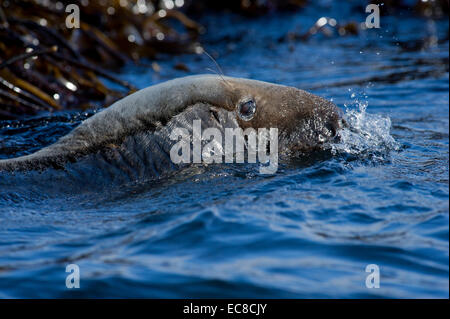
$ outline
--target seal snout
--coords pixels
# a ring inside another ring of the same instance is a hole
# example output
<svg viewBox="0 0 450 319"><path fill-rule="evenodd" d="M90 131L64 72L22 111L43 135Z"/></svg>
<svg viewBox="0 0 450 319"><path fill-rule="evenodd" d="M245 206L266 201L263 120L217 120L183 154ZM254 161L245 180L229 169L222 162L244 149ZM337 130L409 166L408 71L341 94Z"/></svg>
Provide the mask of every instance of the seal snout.
<svg viewBox="0 0 450 319"><path fill-rule="evenodd" d="M338 132L341 127L341 116L340 111L336 105L329 101L320 97L298 89L291 90L292 98L289 102L290 108L292 111L290 119L283 123L285 129L283 135L284 143L282 142L285 151L289 153L307 153L311 151L324 149L328 143L334 143L339 136Z"/></svg>

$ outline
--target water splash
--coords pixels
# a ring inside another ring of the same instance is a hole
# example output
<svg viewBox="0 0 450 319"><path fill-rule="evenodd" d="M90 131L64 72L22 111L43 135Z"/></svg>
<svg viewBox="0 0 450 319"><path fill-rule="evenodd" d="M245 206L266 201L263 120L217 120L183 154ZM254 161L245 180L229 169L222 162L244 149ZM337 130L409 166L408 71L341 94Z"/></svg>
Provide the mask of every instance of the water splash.
<svg viewBox="0 0 450 319"><path fill-rule="evenodd" d="M370 158L376 160L384 160L387 154L391 151L400 149L400 144L390 135L391 125L390 117L377 114L371 114L366 112L368 105L367 95L363 94L359 94L351 93L352 103L349 105L344 104L345 110L343 118L348 126L339 131L340 142L331 145L331 150L334 155L356 155L360 158Z"/></svg>

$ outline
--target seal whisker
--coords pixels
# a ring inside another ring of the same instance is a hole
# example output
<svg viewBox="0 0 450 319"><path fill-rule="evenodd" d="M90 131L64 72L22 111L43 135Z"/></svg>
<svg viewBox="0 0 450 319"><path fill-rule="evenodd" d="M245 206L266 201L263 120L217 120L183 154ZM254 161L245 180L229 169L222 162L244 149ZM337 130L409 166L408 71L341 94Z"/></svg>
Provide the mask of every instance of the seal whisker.
<svg viewBox="0 0 450 319"><path fill-rule="evenodd" d="M212 60L219 72L216 71L210 68L207 68L205 69L213 72L220 76L220 77L226 85L228 85L231 89L231 85L225 80L224 76L225 76L222 69L216 60L203 48L202 49L202 53L203 53Z"/></svg>

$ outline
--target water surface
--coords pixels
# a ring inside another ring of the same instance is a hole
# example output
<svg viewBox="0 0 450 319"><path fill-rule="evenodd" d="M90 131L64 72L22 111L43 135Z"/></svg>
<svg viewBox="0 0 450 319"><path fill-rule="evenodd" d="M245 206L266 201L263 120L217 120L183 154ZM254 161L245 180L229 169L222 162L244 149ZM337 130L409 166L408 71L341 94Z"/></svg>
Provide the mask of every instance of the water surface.
<svg viewBox="0 0 450 319"><path fill-rule="evenodd" d="M449 152L449 125L448 20L434 21L407 14L395 17L382 16L380 29L366 30L355 36L312 36L308 41L288 40L288 32L304 32L324 14L341 22L366 20L363 12L337 1L335 5L311 6L297 13L271 14L255 20L223 13L201 19L208 31L203 40L205 47L217 60L226 75L246 77L299 87L332 100L342 109L352 129L341 132L342 141L327 154L319 154L282 164L275 175L260 175L253 165L218 165L192 168L171 178L152 182L142 181L102 191L83 191L66 194L64 182L59 187L27 184L17 186L16 176L2 176L0 182L0 297L156 297L160 298L207 297L334 298L448 298L449 272ZM67 111L0 123L0 158L7 158L27 154L55 141L96 111ZM205 56L161 56L159 74L142 67L128 66L120 76L142 87L187 74L210 73L216 66ZM69 290L65 285L65 266L72 263L79 265L81 272L81 288ZM381 274L380 289L368 289L365 284L367 264L378 264ZM178 62L189 66L189 72L173 69Z"/></svg>

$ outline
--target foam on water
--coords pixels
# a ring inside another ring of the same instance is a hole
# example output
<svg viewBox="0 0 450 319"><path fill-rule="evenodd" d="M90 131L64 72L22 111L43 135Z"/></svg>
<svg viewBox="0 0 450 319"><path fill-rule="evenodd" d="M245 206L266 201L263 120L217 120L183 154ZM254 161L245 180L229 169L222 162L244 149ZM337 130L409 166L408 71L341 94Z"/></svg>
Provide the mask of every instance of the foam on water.
<svg viewBox="0 0 450 319"><path fill-rule="evenodd" d="M357 97L353 92L351 96L353 100L350 105L344 104L345 110L343 117L346 123L346 127L339 131L338 135L340 139L339 142L330 145L333 155L353 155L362 158L370 158L374 160L382 160L388 155L390 151L396 151L400 150L401 146L393 137L390 133L391 129L391 121L389 117L378 114L372 114L367 112L368 102L366 94L361 98Z"/></svg>

